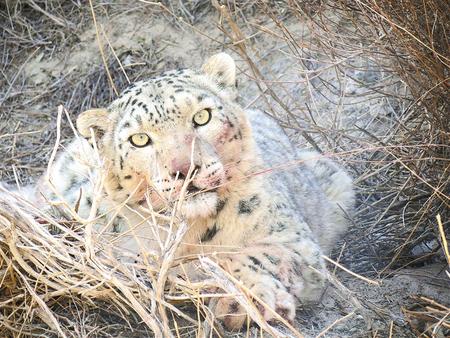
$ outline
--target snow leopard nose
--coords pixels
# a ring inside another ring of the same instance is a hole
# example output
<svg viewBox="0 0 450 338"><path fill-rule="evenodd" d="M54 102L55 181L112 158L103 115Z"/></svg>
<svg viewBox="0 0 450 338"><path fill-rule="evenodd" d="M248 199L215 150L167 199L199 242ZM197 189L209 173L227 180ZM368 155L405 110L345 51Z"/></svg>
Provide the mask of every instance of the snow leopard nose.
<svg viewBox="0 0 450 338"><path fill-rule="evenodd" d="M191 163L189 162L180 163L173 159L171 167L171 172L170 174L173 179L180 179L184 180L187 176L190 168ZM194 174L199 172L200 170L200 166L196 165L195 164L191 175L195 175Z"/></svg>

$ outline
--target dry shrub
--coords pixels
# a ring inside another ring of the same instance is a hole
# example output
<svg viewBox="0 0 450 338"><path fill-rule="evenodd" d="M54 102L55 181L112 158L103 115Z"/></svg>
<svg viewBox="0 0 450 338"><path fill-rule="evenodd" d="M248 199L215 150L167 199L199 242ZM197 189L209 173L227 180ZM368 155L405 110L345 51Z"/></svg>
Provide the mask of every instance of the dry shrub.
<svg viewBox="0 0 450 338"><path fill-rule="evenodd" d="M437 0L419 2L410 0L401 2L383 1L359 1L354 3L367 23L386 35L386 41L379 46L381 51L392 59L392 70L406 83L412 100L391 130L398 140L394 143L407 148L391 154L391 158L400 164L399 170L405 174L402 186L394 187L399 196L390 203L401 200L410 202L411 217L405 221L406 227L400 238L401 244L394 249L392 259L388 267L403 257L407 263L412 260L408 257L410 249L418 244L429 245L430 241L435 241L429 251L435 252L440 250L439 242L434 240L438 237L436 215L442 215L446 230L450 221L449 207L450 177L449 169L450 149L450 125L449 120L450 100L448 94L450 75L450 49L448 37L449 29L449 2ZM385 213L391 212L389 207ZM421 259L416 256L414 260Z"/></svg>
<svg viewBox="0 0 450 338"><path fill-rule="evenodd" d="M440 336L444 337L450 335L450 317L449 319L450 307L423 296L412 296L415 301L414 305L402 309L410 325L417 336L426 337L436 337Z"/></svg>
<svg viewBox="0 0 450 338"><path fill-rule="evenodd" d="M221 14L223 32L229 39L231 46L249 65L245 72L256 84L261 93L257 101L261 107L278 119L297 138L301 135L300 145L314 148L325 154L342 160L353 170L360 196L352 235L346 243L347 247L343 259L356 269L368 273L388 272L393 268L427 261L442 253L437 234L436 216L440 214L447 229L449 222L449 153L450 135L448 86L450 57L448 42L449 22L447 1L349 1L275 2L257 1L252 4L270 20L250 20L232 5L216 5ZM280 41L278 49L260 49L258 43L250 42L247 36L257 36L262 41L264 36L276 36ZM274 74L269 71L270 56L288 59L287 74ZM302 30L292 30L292 17L304 26ZM325 98L328 104L323 104L317 97Z"/></svg>

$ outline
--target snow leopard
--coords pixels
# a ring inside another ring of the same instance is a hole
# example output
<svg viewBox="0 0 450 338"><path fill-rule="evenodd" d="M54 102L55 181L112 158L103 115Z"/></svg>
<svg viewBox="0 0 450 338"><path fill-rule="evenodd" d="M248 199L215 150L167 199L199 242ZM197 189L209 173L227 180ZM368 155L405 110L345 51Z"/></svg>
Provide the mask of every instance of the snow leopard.
<svg viewBox="0 0 450 338"><path fill-rule="evenodd" d="M267 311L267 306L290 322L294 320L297 305L316 300L326 283L326 267L323 256L329 252L347 229L355 197L351 178L345 170L330 159L314 151L301 149L293 145L284 131L271 116L262 111L244 109L239 102L236 81L236 63L226 52L209 57L200 69L179 69L168 71L156 77L133 83L106 107L93 108L80 114L76 123L78 133L73 140L59 155L49 172L36 187L36 195L42 201L56 203L62 201L82 218L92 220L99 235L118 236L113 250L127 257L161 253L161 243L167 239L169 225L163 219L155 230L152 212L171 216L175 207L178 217L189 226L176 252L176 257L210 256L224 269L243 284L264 306L258 307L266 321L274 320L273 311ZM240 329L246 320L245 313L232 297L223 297L216 304L215 313L229 329Z"/></svg>

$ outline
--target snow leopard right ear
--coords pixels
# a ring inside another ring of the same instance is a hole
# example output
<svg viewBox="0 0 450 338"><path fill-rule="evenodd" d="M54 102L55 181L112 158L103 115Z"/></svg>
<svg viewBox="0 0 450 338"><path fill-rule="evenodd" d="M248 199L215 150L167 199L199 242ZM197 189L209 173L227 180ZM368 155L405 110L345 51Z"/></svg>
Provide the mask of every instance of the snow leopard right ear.
<svg viewBox="0 0 450 338"><path fill-rule="evenodd" d="M92 109L85 111L79 115L76 122L77 128L79 132L83 137L87 138L91 138L92 135L91 130L92 129L96 138L100 139L103 135L110 127L112 122L110 118L108 110L103 108L97 109Z"/></svg>
<svg viewBox="0 0 450 338"><path fill-rule="evenodd" d="M224 89L236 89L236 66L234 61L232 57L226 53L219 53L212 56L206 60L202 67L202 71L211 77L218 85L220 87Z"/></svg>

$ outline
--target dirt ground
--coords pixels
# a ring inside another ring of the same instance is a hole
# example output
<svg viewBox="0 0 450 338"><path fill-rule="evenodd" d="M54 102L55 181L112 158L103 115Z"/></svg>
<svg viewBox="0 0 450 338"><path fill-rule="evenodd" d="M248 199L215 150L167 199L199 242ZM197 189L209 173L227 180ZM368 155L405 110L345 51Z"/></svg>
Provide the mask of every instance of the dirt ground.
<svg viewBox="0 0 450 338"><path fill-rule="evenodd" d="M426 245L416 246L408 254L408 263L390 264L395 244L388 230L377 232L373 229L403 228L411 212L407 201L399 201L404 218L383 213L387 205L376 202L392 196L392 191L385 188L391 184L398 186L396 172L385 173L385 187L374 192L371 180L373 148L369 153L358 150L377 147L373 140L386 140L392 137L393 122L411 103L407 86L394 74L386 70L393 60L370 57L355 49L355 45L341 45L342 55L335 58L324 50L308 20L302 21L296 16L280 15L282 29L259 8L250 6L236 12L243 41L232 41L225 28L226 17L210 4L203 1L185 3L176 1L157 6L148 1L124 2L94 2L95 24L89 5L72 0L67 2L9 1L0 5L4 42L2 48L2 85L0 91L0 181L25 184L33 183L44 170L52 149L55 133L57 106L63 104L73 119L86 108L104 106L132 81L143 79L173 67L199 67L205 58L219 51L226 51L235 58L239 71L239 98L244 106L263 109L276 117L299 147L315 148L343 163L353 175L358 193L358 205L353 219L354 225L332 257L349 269L372 280L371 284L330 264L333 280L318 305L299 310L295 325L304 336L345 337L413 337L426 330L427 320L418 320L407 312L423 308L426 303L420 296L450 306L450 282L438 241L429 233ZM72 336L99 336L134 337L150 335L141 324L122 332L92 327L92 332L73 332ZM326 17L348 34L351 30L350 23L329 10ZM244 41L246 52L258 69L256 73L236 46ZM73 136L69 124L65 119L63 131L64 144ZM257 327L242 335L227 333L231 337L260 336ZM436 329L435 337L449 336L450 330L442 326ZM286 38L289 33L300 43L293 47ZM107 63L114 86L109 81L104 64Z"/></svg>

